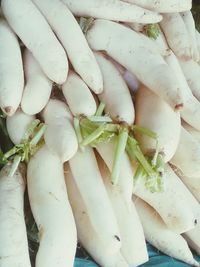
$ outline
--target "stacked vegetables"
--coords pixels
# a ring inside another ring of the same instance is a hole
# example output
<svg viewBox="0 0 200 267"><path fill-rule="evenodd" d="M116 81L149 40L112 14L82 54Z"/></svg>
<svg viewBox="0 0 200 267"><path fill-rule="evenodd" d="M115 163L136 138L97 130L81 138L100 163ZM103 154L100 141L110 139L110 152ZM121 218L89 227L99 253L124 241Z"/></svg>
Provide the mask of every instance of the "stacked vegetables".
<svg viewBox="0 0 200 267"><path fill-rule="evenodd" d="M83 1L57 0L1 0L2 16L0 20L0 106L6 118L7 131L14 145L11 149L0 153L1 163L5 165L0 172L0 267L31 267L29 255L23 207L24 203L24 194L26 183L31 208L39 233L39 247L36 257L36 267L73 267L77 239L100 266L111 267L137 266L148 261L145 239L161 251L193 266L200 266L193 257L190 247L200 255L200 96L199 88L200 75L200 35L196 29L191 10L191 0L150 1L142 0L87 0Z"/></svg>

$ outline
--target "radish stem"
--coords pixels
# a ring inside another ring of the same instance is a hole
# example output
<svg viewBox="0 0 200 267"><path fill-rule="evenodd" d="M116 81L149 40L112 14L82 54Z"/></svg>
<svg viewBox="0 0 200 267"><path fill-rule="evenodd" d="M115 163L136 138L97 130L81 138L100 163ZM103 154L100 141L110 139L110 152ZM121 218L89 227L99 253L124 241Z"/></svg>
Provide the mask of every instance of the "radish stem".
<svg viewBox="0 0 200 267"><path fill-rule="evenodd" d="M18 155L17 154L14 158L11 168L9 172L9 176L12 177L15 173L18 168L19 165L22 158L22 157Z"/></svg>
<svg viewBox="0 0 200 267"><path fill-rule="evenodd" d="M84 139L81 143L82 146L84 146L88 145L94 141L96 139L104 132L105 128L105 123L102 123L99 127Z"/></svg>
<svg viewBox="0 0 200 267"><path fill-rule="evenodd" d="M95 115L93 116L89 116L87 117L90 121L95 122L112 122L112 119L108 116L99 116Z"/></svg>
<svg viewBox="0 0 200 267"><path fill-rule="evenodd" d="M101 116L103 114L105 107L105 103L101 102L100 103L95 114L97 116Z"/></svg>
<svg viewBox="0 0 200 267"><path fill-rule="evenodd" d="M73 123L74 121L74 127L78 141L79 145L81 143L83 139L82 136L80 127L80 123L79 119L75 117Z"/></svg>

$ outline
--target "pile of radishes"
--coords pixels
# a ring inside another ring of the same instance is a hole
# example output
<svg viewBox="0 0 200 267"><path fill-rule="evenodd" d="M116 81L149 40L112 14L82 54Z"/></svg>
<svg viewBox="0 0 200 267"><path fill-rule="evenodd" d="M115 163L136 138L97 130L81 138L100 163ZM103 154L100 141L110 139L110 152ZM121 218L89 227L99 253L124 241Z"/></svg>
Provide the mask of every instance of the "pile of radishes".
<svg viewBox="0 0 200 267"><path fill-rule="evenodd" d="M5 165L0 172L0 267L31 267L24 215L24 193L27 186L31 209L39 231L39 247L36 257L36 267L73 267L78 240L96 262L102 267L134 267L149 261L145 239L159 250L192 266L200 266L191 253L190 247L200 255L200 67L200 33L195 30L195 25L191 11L191 0L11 0L1 0L0 37L0 107L5 114L8 134L13 143L13 148L0 157Z"/></svg>

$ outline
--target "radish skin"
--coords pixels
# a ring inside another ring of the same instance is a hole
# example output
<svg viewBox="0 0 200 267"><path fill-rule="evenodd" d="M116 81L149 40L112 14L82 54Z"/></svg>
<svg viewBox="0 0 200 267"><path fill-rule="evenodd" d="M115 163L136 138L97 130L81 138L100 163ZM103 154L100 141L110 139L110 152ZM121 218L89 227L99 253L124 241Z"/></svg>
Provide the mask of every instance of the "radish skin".
<svg viewBox="0 0 200 267"><path fill-rule="evenodd" d="M183 104L183 99L177 81L174 77L173 73L160 54L158 53L157 48L149 38L137 33L126 27L117 23L104 20L98 19L94 21L92 26L87 33L87 39L93 50L104 50L109 55L131 72L133 72L138 79L140 81L152 90L172 106L173 109L178 110L182 108Z"/></svg>
<svg viewBox="0 0 200 267"><path fill-rule="evenodd" d="M24 217L24 202L25 180L25 171L24 166L19 166L19 167L13 176L9 176L9 173L12 166L8 165L1 169L0 176L0 203L1 207L0 212L1 223L0 232L0 238L1 242L0 251L0 267L19 267L17 266L25 267L31 267L29 255L27 235L26 231L26 227Z"/></svg>
<svg viewBox="0 0 200 267"><path fill-rule="evenodd" d="M101 73L93 53L89 47L82 31L79 25L74 17L67 7L62 1L58 0L42 0L44 1L36 0L32 0L37 6L46 18L58 37L66 51L71 62L75 70L82 78L89 87L96 93L100 93L103 89L103 85ZM65 25L65 27L62 26Z"/></svg>
<svg viewBox="0 0 200 267"><path fill-rule="evenodd" d="M39 236L40 240L39 249L36 256L36 267L67 267L65 266L73 267L77 242L77 236L75 223L70 204L69 204L67 192L65 184L63 165L59 158L51 153L45 144L31 159L28 165L27 177L29 198L32 212L39 230Z"/></svg>
<svg viewBox="0 0 200 267"><path fill-rule="evenodd" d="M1 5L2 10L5 17L10 25L22 41L27 48L33 53L33 55L40 65L45 74L53 81L59 84L64 83L67 77L68 69L68 62L66 54L60 43L58 41L47 22L31 0L20 0L16 1L12 0L2 0Z"/></svg>
<svg viewBox="0 0 200 267"><path fill-rule="evenodd" d="M112 1L106 0L86 0L82 1L80 0L76 1L70 0L61 0L66 4L73 14L79 17L92 17L111 20L120 21L130 22L147 23L155 23L161 21L162 17L161 15L155 13L137 6L126 3L122 1L116 0Z"/></svg>
<svg viewBox="0 0 200 267"><path fill-rule="evenodd" d="M21 107L24 112L30 115L34 115L38 113L44 108L48 101L49 100L52 88L52 81L46 76L33 56L30 51L26 49L25 53L24 54L24 67L26 82L21 103Z"/></svg>
<svg viewBox="0 0 200 267"><path fill-rule="evenodd" d="M84 115L87 116L91 116L95 114L96 110L96 103L92 94L87 86L81 78L75 72L71 71L70 71L68 75L67 81L62 85L62 90L65 97L67 103L71 111L74 116Z"/></svg>
<svg viewBox="0 0 200 267"><path fill-rule="evenodd" d="M8 116L12 116L15 112L19 105L21 100L24 84L24 76L23 71L22 58L19 44L16 36L9 26L5 20L1 19L0 22L0 52L1 56L0 67L0 107Z"/></svg>
<svg viewBox="0 0 200 267"><path fill-rule="evenodd" d="M13 116L9 117L6 118L6 126L8 133L9 136L11 140L15 145L20 143L22 140L27 129L33 121L35 118L35 116L26 114L21 110L17 110Z"/></svg>
<svg viewBox="0 0 200 267"><path fill-rule="evenodd" d="M188 132L200 143L200 131L197 130L188 124L186 122L182 121L182 127Z"/></svg>

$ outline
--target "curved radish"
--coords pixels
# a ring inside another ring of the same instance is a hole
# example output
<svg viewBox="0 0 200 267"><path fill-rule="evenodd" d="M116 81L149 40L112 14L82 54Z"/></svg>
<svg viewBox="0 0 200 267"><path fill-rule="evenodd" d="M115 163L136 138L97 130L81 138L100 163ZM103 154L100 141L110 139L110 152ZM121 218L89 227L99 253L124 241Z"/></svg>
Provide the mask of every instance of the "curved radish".
<svg viewBox="0 0 200 267"><path fill-rule="evenodd" d="M33 116L26 114L22 111L21 110L17 110L15 114L13 116L9 117L6 118L6 126L9 136L11 140L14 144L18 144L21 142L28 127L35 118L35 116Z"/></svg>
<svg viewBox="0 0 200 267"><path fill-rule="evenodd" d="M37 0L33 0L45 17L55 32L62 44L66 50L69 58L75 70L82 78L91 89L96 93L100 93L103 89L103 85L101 73L98 66L93 53L89 47L82 31L79 25L74 17L67 7L62 1L58 0L42 0L44 1ZM65 25L65 27L62 26Z"/></svg>
<svg viewBox="0 0 200 267"><path fill-rule="evenodd" d="M78 234L78 238L80 242L92 257L100 266L113 267L127 267L129 266L125 261L120 252L111 246L107 246L107 240L102 237L101 233L105 227L97 229L94 228L87 208L85 204L84 199L81 195L80 191L76 185L75 180L69 167L66 164L65 169L65 175L67 187L68 192L70 201L74 215Z"/></svg>
<svg viewBox="0 0 200 267"><path fill-rule="evenodd" d="M135 116L135 112L131 95L127 86L125 82L120 73L114 65L100 53L95 53L96 58L101 70L103 77L104 90L101 94L97 95L101 102L105 103L105 111L110 115L112 119L120 122L124 122L130 125L134 123Z"/></svg>
<svg viewBox="0 0 200 267"><path fill-rule="evenodd" d="M91 116L95 114L96 110L96 103L92 94L87 86L84 82L75 72L71 71L70 71L68 75L67 81L62 85L62 90L65 97L68 105L73 115L76 116L80 115Z"/></svg>
<svg viewBox="0 0 200 267"><path fill-rule="evenodd" d="M29 50L26 49L25 53L24 54L24 67L26 82L21 103L21 107L24 112L28 114L33 115L38 113L44 108L48 101L49 100L52 88L52 81L49 80L41 69L39 65Z"/></svg>
<svg viewBox="0 0 200 267"><path fill-rule="evenodd" d="M131 72L133 72L138 79L171 105L173 109L178 110L183 106L183 100L177 80L174 77L173 73L170 68L166 63L151 40L147 37L137 33L126 27L114 22L98 19L94 21L92 26L87 33L87 39L93 50L104 50L113 58Z"/></svg>
<svg viewBox="0 0 200 267"><path fill-rule="evenodd" d="M66 266L73 267L77 242L77 236L75 223L70 204L69 204L67 192L65 184L63 165L59 158L51 153L45 144L31 159L28 165L27 178L29 199L34 218L37 224L39 231L40 245L36 257L36 267L44 266L53 267L64 267Z"/></svg>
<svg viewBox="0 0 200 267"><path fill-rule="evenodd" d="M1 19L0 22L0 52L1 56L0 65L0 106L5 113L9 116L13 115L18 107L20 103L22 95L24 83L24 78L22 60L20 48L18 41L16 36L9 26L5 20Z"/></svg>
<svg viewBox="0 0 200 267"><path fill-rule="evenodd" d="M144 9L137 6L126 3L122 1L116 0L112 1L106 0L84 0L84 2L80 0L79 1L67 0L61 0L66 4L73 14L79 17L83 16L86 17L92 17L111 20L120 21L132 22L145 23L155 23L161 21L162 16L153 12Z"/></svg>
<svg viewBox="0 0 200 267"><path fill-rule="evenodd" d="M0 215L1 220L0 235L1 242L0 249L0 267L16 267L20 266L27 267L31 267L29 255L27 235L26 231L26 227L24 217L24 202L25 180L25 171L24 167L20 166L13 176L9 176L11 165L7 165L1 170L0 175L0 206L1 204Z"/></svg>
<svg viewBox="0 0 200 267"><path fill-rule="evenodd" d="M66 54L64 50L56 38L47 22L36 7L31 0L20 0L16 1L10 0L2 0L1 5L2 10L5 17L10 25L20 38L25 45L33 54L33 55L40 65L45 74L53 81L61 85L67 78L68 67L68 63Z"/></svg>

